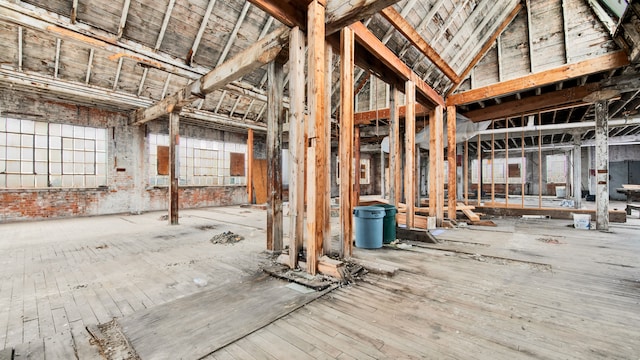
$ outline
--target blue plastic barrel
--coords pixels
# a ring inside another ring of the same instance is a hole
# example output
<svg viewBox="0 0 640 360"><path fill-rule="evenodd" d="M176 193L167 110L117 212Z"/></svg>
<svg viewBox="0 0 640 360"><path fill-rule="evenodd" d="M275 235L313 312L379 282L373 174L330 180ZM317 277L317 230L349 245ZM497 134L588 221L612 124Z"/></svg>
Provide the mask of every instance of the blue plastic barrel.
<svg viewBox="0 0 640 360"><path fill-rule="evenodd" d="M383 219L385 216L385 209L377 206L359 206L354 209L356 243L356 247L361 248L372 249L381 248L383 244Z"/></svg>

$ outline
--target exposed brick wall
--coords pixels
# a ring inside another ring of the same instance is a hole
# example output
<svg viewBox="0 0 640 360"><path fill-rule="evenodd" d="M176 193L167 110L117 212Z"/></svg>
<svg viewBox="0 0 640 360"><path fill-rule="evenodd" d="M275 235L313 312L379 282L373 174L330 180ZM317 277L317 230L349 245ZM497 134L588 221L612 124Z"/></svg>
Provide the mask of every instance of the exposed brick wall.
<svg viewBox="0 0 640 360"><path fill-rule="evenodd" d="M148 188L148 148L146 141L148 132L167 133L166 122L156 121L140 127L129 126L127 114L88 107L66 104L42 98L36 95L5 91L0 101L0 116L95 127L108 129L107 189L0 189L0 222L68 217L165 210L168 206L168 188ZM186 208L240 204L247 202L245 186L218 187L188 187L180 190L180 208ZM237 143L246 143L246 134L239 134L197 127L183 124L180 131L185 136L219 140Z"/></svg>

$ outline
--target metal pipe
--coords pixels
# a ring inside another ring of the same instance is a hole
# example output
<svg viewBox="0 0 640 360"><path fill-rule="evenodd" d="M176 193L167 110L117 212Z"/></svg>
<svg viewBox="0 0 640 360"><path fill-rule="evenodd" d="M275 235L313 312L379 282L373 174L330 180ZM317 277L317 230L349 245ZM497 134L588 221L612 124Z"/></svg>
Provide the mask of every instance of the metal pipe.
<svg viewBox="0 0 640 360"><path fill-rule="evenodd" d="M523 132L533 132L551 130L561 130L587 128L595 128L595 121L591 121L587 122L580 122L559 124L539 125L534 125L521 127L494 129L489 129L476 132L481 135L500 134L525 131ZM612 119L608 121L608 126L611 127L627 126L632 125L640 125L640 115L639 117L625 118Z"/></svg>

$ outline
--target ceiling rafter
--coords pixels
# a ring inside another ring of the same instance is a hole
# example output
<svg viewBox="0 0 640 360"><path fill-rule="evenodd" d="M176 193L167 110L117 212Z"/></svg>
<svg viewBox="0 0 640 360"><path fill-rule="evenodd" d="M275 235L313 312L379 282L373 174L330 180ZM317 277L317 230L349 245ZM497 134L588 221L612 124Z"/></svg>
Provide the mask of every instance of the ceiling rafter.
<svg viewBox="0 0 640 360"><path fill-rule="evenodd" d="M112 90L116 92L117 88L122 67L124 58L122 56L118 61L118 63L115 76Z"/></svg>
<svg viewBox="0 0 640 360"><path fill-rule="evenodd" d="M78 0L73 0L72 3L72 7L70 16L70 20L71 24L75 24L77 19Z"/></svg>
<svg viewBox="0 0 640 360"><path fill-rule="evenodd" d="M438 11L444 2L444 0L438 0L430 9L429 11L417 27L414 27L418 33L422 33L426 31L426 28L431 21L433 17ZM411 46L411 42L407 42L403 46L399 52L399 57L402 58L406 53ZM406 14L403 16L406 17Z"/></svg>
<svg viewBox="0 0 640 360"><path fill-rule="evenodd" d="M392 6L383 10L381 14L407 39L424 55L443 73L454 82L460 82L459 78L455 71L442 58L410 24Z"/></svg>
<svg viewBox="0 0 640 360"><path fill-rule="evenodd" d="M189 65L192 65L193 59L197 51L203 35L206 28L208 24L209 19L213 10L216 0L209 0L209 2L195 39L189 51L187 56L186 61Z"/></svg>
<svg viewBox="0 0 640 360"><path fill-rule="evenodd" d="M61 44L61 40L60 38L56 38L56 50L55 55L54 74L54 78L58 79L59 71L60 58Z"/></svg>
<svg viewBox="0 0 640 360"><path fill-rule="evenodd" d="M175 0L169 0L164 16L160 31L159 32L154 49L157 51L160 47L164 38L169 22L175 4Z"/></svg>
<svg viewBox="0 0 640 360"><path fill-rule="evenodd" d="M121 38L123 35L127 20L129 10L130 6L131 0L124 0L124 2L121 16L118 28L117 37L117 39Z"/></svg>
<svg viewBox="0 0 640 360"><path fill-rule="evenodd" d="M94 50L95 49L91 48L89 54L89 56L87 64L86 75L85 80L85 84L88 85L90 80L93 64L94 54Z"/></svg>

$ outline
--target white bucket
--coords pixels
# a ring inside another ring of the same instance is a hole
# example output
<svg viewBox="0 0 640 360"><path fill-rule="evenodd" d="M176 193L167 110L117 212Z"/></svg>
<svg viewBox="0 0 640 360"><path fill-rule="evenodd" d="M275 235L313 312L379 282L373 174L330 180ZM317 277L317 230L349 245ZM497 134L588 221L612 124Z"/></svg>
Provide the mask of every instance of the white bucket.
<svg viewBox="0 0 640 360"><path fill-rule="evenodd" d="M427 217L427 229L430 230L436 229L436 217Z"/></svg>
<svg viewBox="0 0 640 360"><path fill-rule="evenodd" d="M591 215L589 214L573 214L574 226L574 228L579 229L590 229L590 225Z"/></svg>

